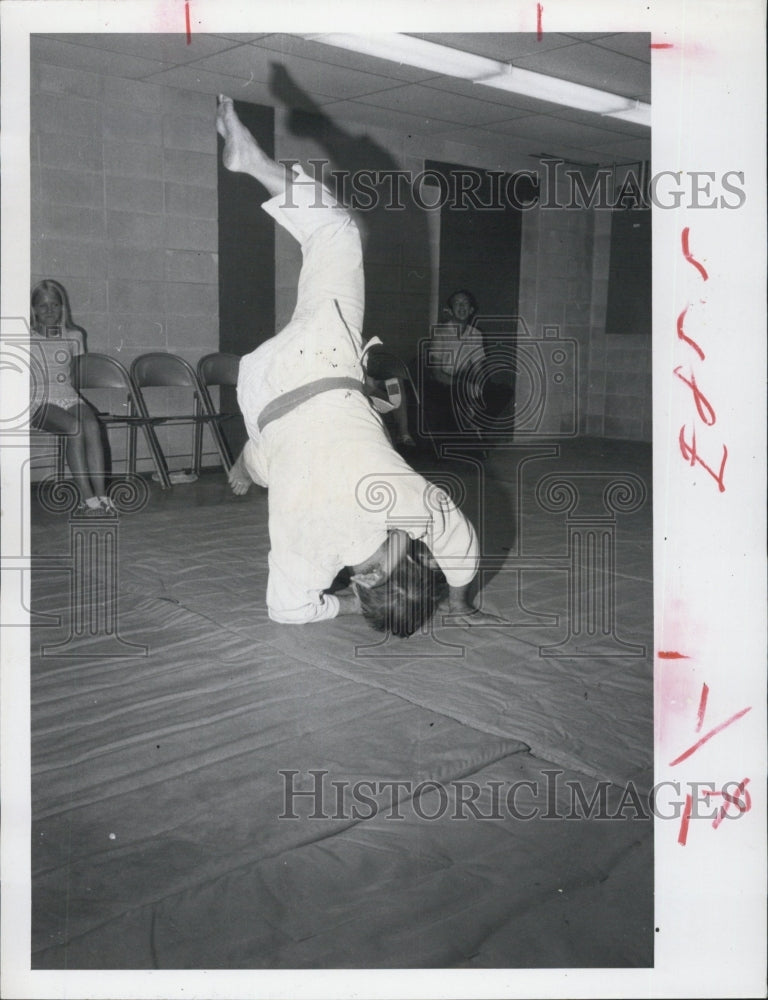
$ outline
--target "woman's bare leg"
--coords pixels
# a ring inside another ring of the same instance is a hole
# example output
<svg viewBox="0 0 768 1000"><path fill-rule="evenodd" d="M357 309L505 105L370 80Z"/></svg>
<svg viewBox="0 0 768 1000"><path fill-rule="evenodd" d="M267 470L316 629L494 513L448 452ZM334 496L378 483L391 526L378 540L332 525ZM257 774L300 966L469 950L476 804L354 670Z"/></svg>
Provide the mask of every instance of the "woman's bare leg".
<svg viewBox="0 0 768 1000"><path fill-rule="evenodd" d="M100 498L105 496L105 462L100 427L98 421L90 409L84 403L78 407L78 413L84 443L87 472L94 494Z"/></svg>
<svg viewBox="0 0 768 1000"><path fill-rule="evenodd" d="M48 404L35 420L35 426L50 433L64 435L66 439L65 453L67 463L74 479L80 490L83 500L87 501L97 495L93 490L89 474L84 429L79 413L80 407L75 410L66 410L54 404Z"/></svg>

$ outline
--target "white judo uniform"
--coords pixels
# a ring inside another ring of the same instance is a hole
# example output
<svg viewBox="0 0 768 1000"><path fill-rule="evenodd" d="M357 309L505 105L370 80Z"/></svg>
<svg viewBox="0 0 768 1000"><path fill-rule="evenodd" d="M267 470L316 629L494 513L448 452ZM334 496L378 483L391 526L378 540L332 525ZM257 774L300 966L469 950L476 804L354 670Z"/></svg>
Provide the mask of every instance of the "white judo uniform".
<svg viewBox="0 0 768 1000"><path fill-rule="evenodd" d="M285 193L269 199L262 207L301 244L303 256L296 306L290 322L282 331L242 359L238 383L238 398L249 436L244 453L245 464L254 481L268 488L270 552L267 603L270 618L281 623L306 623L335 617L340 606L335 596L325 593L342 567L357 565L373 554L394 527L425 541L452 587L470 583L478 568L478 543L473 527L446 494L413 470L392 447L379 417L362 391L363 262L358 229L349 212L299 170ZM344 379L343 383L327 383L326 379Z"/></svg>

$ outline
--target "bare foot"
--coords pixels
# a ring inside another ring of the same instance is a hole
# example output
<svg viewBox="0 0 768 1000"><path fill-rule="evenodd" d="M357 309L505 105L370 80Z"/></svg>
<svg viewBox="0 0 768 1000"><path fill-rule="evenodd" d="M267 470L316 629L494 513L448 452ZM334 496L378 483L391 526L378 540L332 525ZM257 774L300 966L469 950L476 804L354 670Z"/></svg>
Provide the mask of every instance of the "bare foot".
<svg viewBox="0 0 768 1000"><path fill-rule="evenodd" d="M285 168L266 155L252 135L240 120L234 108L233 100L225 95L219 95L219 100L216 123L217 132L224 138L223 165L231 171L249 174L262 183L272 196L283 192L289 180L286 176Z"/></svg>
<svg viewBox="0 0 768 1000"><path fill-rule="evenodd" d="M220 95L219 100L216 123L217 132L224 138L223 162L225 167L234 172L252 172L252 166L255 158L263 158L263 154L249 131L243 125L234 108L233 100L225 95Z"/></svg>
<svg viewBox="0 0 768 1000"><path fill-rule="evenodd" d="M239 456L228 473L228 480L231 488L234 494L239 496L246 494L253 481L246 468L242 451Z"/></svg>

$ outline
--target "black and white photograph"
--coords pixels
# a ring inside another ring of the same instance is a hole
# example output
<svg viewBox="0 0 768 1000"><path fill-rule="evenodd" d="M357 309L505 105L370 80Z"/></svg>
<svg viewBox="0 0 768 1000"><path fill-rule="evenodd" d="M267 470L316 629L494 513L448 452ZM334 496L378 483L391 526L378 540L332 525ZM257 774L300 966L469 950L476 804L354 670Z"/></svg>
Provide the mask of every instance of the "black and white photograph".
<svg viewBox="0 0 768 1000"><path fill-rule="evenodd" d="M393 7L392 16L332 3L270 12L264 4L39 2L3 4L2 482L3 486L3 959L6 996L564 996L765 995L765 102L764 3L748 2L692 5L535 4Z"/></svg>

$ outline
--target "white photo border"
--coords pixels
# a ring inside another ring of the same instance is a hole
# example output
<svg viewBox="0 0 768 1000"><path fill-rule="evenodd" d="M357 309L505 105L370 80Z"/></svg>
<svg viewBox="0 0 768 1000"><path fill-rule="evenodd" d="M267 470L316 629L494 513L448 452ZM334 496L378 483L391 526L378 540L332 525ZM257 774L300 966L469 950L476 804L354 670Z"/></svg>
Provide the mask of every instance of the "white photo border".
<svg viewBox="0 0 768 1000"><path fill-rule="evenodd" d="M654 969L325 971L30 971L30 729L28 632L24 625L28 574L3 572L3 620L18 623L2 635L2 792L4 811L2 850L2 994L17 997L276 997L574 997L763 996L765 987L766 777L765 421L766 323L765 4L760 0L665 0L661 2L479 0L475 2L391 0L384 26L380 3L300 0L289 3L194 0L189 4L191 31L348 30L536 32L538 16L544 31L649 32L652 40L652 174L680 172L685 193L678 207L653 208L654 581L656 716L656 781L688 783L713 773L750 780L752 814L714 830L697 828L682 847L677 823L657 822L655 846L656 916ZM12 334L27 315L30 278L29 33L34 32L102 32L185 31L187 5L182 1L4 0L0 7L2 54L2 336ZM16 447L0 451L3 492L2 552L14 557L20 535L28 537L29 513L20 488L25 449ZM747 708L751 710L685 760L673 763L695 739L691 719L703 683L710 693L703 734ZM683 364L717 411L717 425L702 425L690 387L673 373ZM737 171L746 201L734 209L722 204L719 179ZM688 715L666 702L671 671L688 692ZM1 372L4 413L21 404L19 382ZM679 335L678 316L695 303L686 332L706 356L703 361ZM722 444L728 448L720 484L714 474L721 468ZM692 433L698 428L698 460L692 454Z"/></svg>

